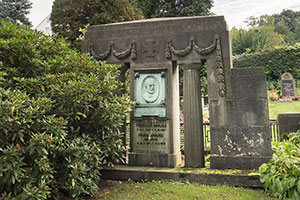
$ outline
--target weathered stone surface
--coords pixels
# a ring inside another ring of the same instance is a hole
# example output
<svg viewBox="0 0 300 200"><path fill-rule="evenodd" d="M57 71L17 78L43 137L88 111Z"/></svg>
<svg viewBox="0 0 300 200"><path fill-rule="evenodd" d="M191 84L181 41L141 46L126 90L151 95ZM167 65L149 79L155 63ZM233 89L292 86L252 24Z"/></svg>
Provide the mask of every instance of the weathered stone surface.
<svg viewBox="0 0 300 200"><path fill-rule="evenodd" d="M131 93L132 99L136 101L134 112L131 113L130 142L129 165L140 166L174 167L178 166L181 161L179 126L179 99L175 98L179 96L179 91L177 86L178 82L178 68L169 63L153 63L151 64L142 64L144 65L134 64L131 65L131 91L135 91ZM154 92L155 97L155 92L159 92L158 96L152 99L151 95L148 97L144 96L146 91L146 82L149 78L156 79ZM138 78L135 76L139 74Z"/></svg>
<svg viewBox="0 0 300 200"><path fill-rule="evenodd" d="M300 113L279 113L277 117L279 129L280 136L282 136L283 133L287 133L296 132L299 130L300 130Z"/></svg>
<svg viewBox="0 0 300 200"><path fill-rule="evenodd" d="M268 127L260 127L262 126L255 127L251 127L223 126L225 127L219 126L221 127L211 127L210 130L213 133L218 133L218 136L211 137L211 144L212 142L211 150L212 156L240 156L238 157L246 156L244 157L251 156L255 157L264 156L271 156L272 152L270 147L271 141L271 137L269 137L264 133L268 132ZM224 166L229 165L229 163L224 163Z"/></svg>
<svg viewBox="0 0 300 200"><path fill-rule="evenodd" d="M283 75L282 73L281 80L281 87L282 95L283 97L290 96L295 96L295 85L294 80L291 74L289 73L284 73Z"/></svg>
<svg viewBox="0 0 300 200"><path fill-rule="evenodd" d="M252 176L240 174L235 175L217 174L208 174L186 173L178 172L178 169L174 169L142 167L119 167L117 166L113 168L106 168L101 171L103 181L104 180L115 180L126 181L129 179L135 181L139 181L146 180L150 181L155 180L157 181L162 180L169 180L185 182L188 181L192 183L196 183L208 185L218 185L222 184L234 186L244 187L259 188L263 188L263 184L260 182L258 174Z"/></svg>
<svg viewBox="0 0 300 200"><path fill-rule="evenodd" d="M136 151L154 151L164 153L169 153L170 151L170 147L169 149L170 144L169 131L169 121L163 120L157 120L154 118L150 119L138 120L133 120L133 139L134 143L132 144L132 148Z"/></svg>
<svg viewBox="0 0 300 200"><path fill-rule="evenodd" d="M177 166L181 164L181 155L179 151L177 154L163 153L158 153L154 151L143 152L135 151L133 152L129 152L128 157L129 155L129 165L132 166L137 166L164 167L168 167L172 168Z"/></svg>
<svg viewBox="0 0 300 200"><path fill-rule="evenodd" d="M96 57L107 60L112 63L116 63L133 62L140 63L163 62L168 59L190 60L193 58L198 59L199 55L194 49L185 51L185 57L183 53L175 50L187 50L191 43L191 39L199 48L205 48L211 45L214 41L215 34L226 32L226 24L223 16L216 16L212 17L192 17L170 18L154 19L120 23L109 24L94 26L90 27L87 33L82 46L83 51L93 51ZM167 59L166 52L170 44L174 49L170 55Z"/></svg>
<svg viewBox="0 0 300 200"><path fill-rule="evenodd" d="M266 163L270 160L270 156L246 156L242 155L244 156L211 156L211 168L214 169L239 169L246 170L253 169L257 169L259 168L261 164Z"/></svg>
<svg viewBox="0 0 300 200"><path fill-rule="evenodd" d="M258 168L263 163L268 161L272 157L271 142L271 137L269 125L269 119L268 104L265 75L262 68L239 68L235 69L232 69L232 75L231 79L232 87L232 97L225 102L227 111L223 112L218 107L218 101L213 101L210 106L215 113L222 112L221 114L225 116L226 120L219 119L218 115L213 120L210 127L211 137L211 168L223 169L227 168L248 169Z"/></svg>
<svg viewBox="0 0 300 200"><path fill-rule="evenodd" d="M184 141L185 163L185 167L205 167L204 154L203 126L202 117L201 88L200 81L199 76L200 78L200 72L201 64L191 64L189 65L181 65L184 71L183 78L183 85L184 107Z"/></svg>
<svg viewBox="0 0 300 200"><path fill-rule="evenodd" d="M130 66L130 81L131 99L137 102L131 116L131 129L129 161L130 165L174 167L180 163L179 122L179 103L178 66L183 65L197 64L207 61L208 87L208 92L210 115L212 159L211 166L217 168L235 168L256 167L263 162L264 158L270 156L271 146L268 119L268 105L266 91L265 80L262 69L256 68L232 69L231 47L228 29L224 17L216 16L212 17L193 17L157 19L93 26L89 28L82 46L83 51L88 52L99 60L106 60L110 63L125 64ZM193 70L186 70L185 75L185 94L197 93L185 98L184 102L185 112L190 114L185 116L185 128L187 132L186 139L192 147L186 147L185 153L192 166L202 166L203 159L201 155L202 147L201 136L201 99L197 88L192 88L197 85L196 76L197 72ZM155 130L154 124L166 124L165 130ZM246 164L233 166L229 161L235 157L236 164L240 161ZM139 124L152 124L150 130L144 130ZM152 77L150 81L145 82L136 78L138 74L145 80ZM251 156L251 164L247 164L242 160L247 160ZM157 77L163 72L165 73L163 79ZM144 96L149 86L148 96Z"/></svg>

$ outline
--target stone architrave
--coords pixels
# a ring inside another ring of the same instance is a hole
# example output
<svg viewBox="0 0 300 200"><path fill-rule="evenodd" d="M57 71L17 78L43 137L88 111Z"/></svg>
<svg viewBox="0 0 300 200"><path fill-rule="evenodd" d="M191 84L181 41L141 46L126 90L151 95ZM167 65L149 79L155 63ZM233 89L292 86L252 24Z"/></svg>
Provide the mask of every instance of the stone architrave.
<svg viewBox="0 0 300 200"><path fill-rule="evenodd" d="M179 67L183 67L185 71L185 90L184 111L194 117L190 119L185 113L185 123L184 127L187 132L185 144L185 148L191 148L186 152L188 160L198 160L194 163L187 160L187 166L203 166L203 158L201 132L201 93L195 94L199 89L193 87L197 85L196 77L198 73L192 66L196 66L205 61L207 61L208 93L211 133L211 168L231 168L250 169L255 168L270 158L272 154L267 110L268 106L265 83L265 78L261 69L232 69L231 47L229 32L223 16L213 16L211 17L192 17L156 19L92 26L88 29L82 47L83 51L88 52L98 60L105 60L113 64L126 64L130 66L130 82L131 97L136 103L130 117L130 141L129 164L143 166L174 167L181 164L179 126L179 80L178 75Z"/></svg>
<svg viewBox="0 0 300 200"><path fill-rule="evenodd" d="M295 96L295 86L293 76L289 73L284 73L283 75L282 73L281 80L281 86L282 96L284 97L291 96Z"/></svg>

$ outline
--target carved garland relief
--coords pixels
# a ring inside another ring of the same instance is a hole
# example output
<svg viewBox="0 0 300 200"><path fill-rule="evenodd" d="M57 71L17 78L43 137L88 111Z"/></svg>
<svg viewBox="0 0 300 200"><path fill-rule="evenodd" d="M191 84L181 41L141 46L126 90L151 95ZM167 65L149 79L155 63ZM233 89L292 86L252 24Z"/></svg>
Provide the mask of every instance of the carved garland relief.
<svg viewBox="0 0 300 200"><path fill-rule="evenodd" d="M112 42L110 43L109 48L108 50L101 54L96 54L94 50L94 46L92 43L89 48L89 53L97 60L104 60L108 58L111 54L118 59L124 59L130 56L132 60L135 60L137 55L136 47L136 43L134 40L130 45L130 47L124 51L122 52L117 52L114 48L114 43Z"/></svg>
<svg viewBox="0 0 300 200"><path fill-rule="evenodd" d="M202 48L197 45L194 38L191 39L188 46L186 48L178 50L173 47L172 40L168 40L165 50L165 56L169 61L172 57L172 55L179 57L185 57L194 50L201 55L205 55L209 54L215 50L216 54L216 66L217 86L218 94L222 97L224 97L226 93L225 79L225 75L223 63L222 53L220 41L220 38L218 34L216 34L213 43L209 46L205 48ZM89 49L89 53L97 60L104 60L108 58L111 54L119 60L124 59L130 56L132 60L136 60L137 54L136 47L136 43L137 42L133 41L128 49L122 52L117 52L114 48L114 44L115 43L111 42L108 50L101 54L96 54L94 50L94 44L90 45ZM157 43L155 43L155 40L147 40L143 45L144 48L152 44L152 51L144 50L143 53L147 53L148 57L154 57L154 52L159 52Z"/></svg>
<svg viewBox="0 0 300 200"><path fill-rule="evenodd" d="M173 46L171 40L168 41L167 46L165 50L165 55L167 59L171 59L173 54L174 55L179 57L183 57L187 55L194 49L197 53L201 55L205 55L210 54L215 48L216 50L216 66L217 86L218 94L222 97L224 97L226 93L225 79L225 75L222 56L222 52L221 48L220 39L219 35L216 34L213 42L211 45L205 48L202 48L197 45L194 38L191 39L189 45L185 48L180 50L176 50Z"/></svg>

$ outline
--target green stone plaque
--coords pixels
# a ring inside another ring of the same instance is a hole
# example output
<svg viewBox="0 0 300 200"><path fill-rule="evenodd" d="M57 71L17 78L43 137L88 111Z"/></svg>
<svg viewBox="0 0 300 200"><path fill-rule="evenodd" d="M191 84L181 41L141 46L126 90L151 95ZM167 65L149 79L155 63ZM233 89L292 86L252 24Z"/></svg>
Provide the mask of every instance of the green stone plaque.
<svg viewBox="0 0 300 200"><path fill-rule="evenodd" d="M134 101L136 102L134 112L134 117L153 116L162 117L166 117L166 71L146 71L141 70L135 71L134 94Z"/></svg>

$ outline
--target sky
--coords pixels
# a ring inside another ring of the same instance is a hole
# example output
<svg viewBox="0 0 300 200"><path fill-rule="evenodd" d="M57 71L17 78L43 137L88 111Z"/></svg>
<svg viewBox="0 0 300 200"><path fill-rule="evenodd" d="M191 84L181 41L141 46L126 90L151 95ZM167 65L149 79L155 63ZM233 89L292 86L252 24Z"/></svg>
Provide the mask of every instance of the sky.
<svg viewBox="0 0 300 200"><path fill-rule="evenodd" d="M240 28L245 28L246 26L244 22L248 17L253 16L258 17L265 14L271 15L272 14L279 13L284 9L290 9L294 11L300 11L300 0L214 0L214 6L211 11L217 15L224 15L229 28L235 27ZM33 25L34 28L38 26L51 12L52 5L54 0L29 0L33 3L32 7L31 12L28 16Z"/></svg>

